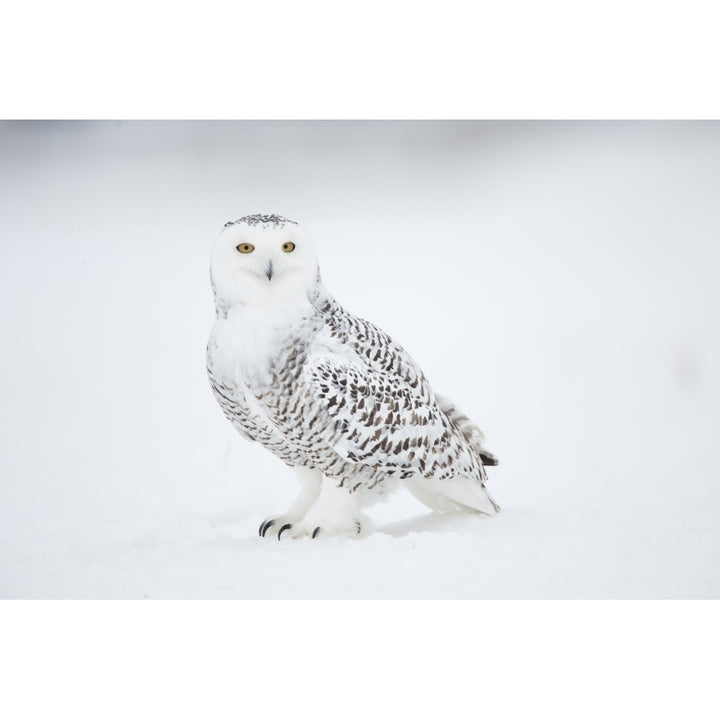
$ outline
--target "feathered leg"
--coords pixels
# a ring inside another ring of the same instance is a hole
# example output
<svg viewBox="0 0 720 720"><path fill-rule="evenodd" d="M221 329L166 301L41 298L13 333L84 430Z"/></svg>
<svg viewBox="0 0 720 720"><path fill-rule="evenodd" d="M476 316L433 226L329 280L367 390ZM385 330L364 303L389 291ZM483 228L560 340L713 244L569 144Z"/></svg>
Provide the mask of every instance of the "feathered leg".
<svg viewBox="0 0 720 720"><path fill-rule="evenodd" d="M293 503L283 515L269 518L262 523L259 529L259 534L264 537L268 535L278 537L295 523L302 519L319 497L323 477L321 470L299 467L294 468L301 486L298 495Z"/></svg>
<svg viewBox="0 0 720 720"><path fill-rule="evenodd" d="M316 501L301 520L288 529L288 534L294 538L308 536L312 538L334 535L345 535L349 537L357 537L362 532L365 519L360 512L360 496L356 493L351 493L347 487L340 487L337 480L332 478L325 478L318 497Z"/></svg>

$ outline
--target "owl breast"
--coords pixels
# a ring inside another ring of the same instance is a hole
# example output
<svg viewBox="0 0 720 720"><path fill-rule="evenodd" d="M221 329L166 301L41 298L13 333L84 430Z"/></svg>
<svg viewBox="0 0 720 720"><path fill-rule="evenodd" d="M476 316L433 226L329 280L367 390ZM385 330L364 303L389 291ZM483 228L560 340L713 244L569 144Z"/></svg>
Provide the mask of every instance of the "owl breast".
<svg viewBox="0 0 720 720"><path fill-rule="evenodd" d="M265 308L263 313L232 312L216 321L207 347L207 367L212 389L225 415L242 434L261 443L289 465L307 465L309 460L308 454L287 430L288 420L291 410L303 410L303 401L299 394L299 378L306 358L309 344L316 331L317 320L312 314L295 312L290 316L285 310L270 314Z"/></svg>

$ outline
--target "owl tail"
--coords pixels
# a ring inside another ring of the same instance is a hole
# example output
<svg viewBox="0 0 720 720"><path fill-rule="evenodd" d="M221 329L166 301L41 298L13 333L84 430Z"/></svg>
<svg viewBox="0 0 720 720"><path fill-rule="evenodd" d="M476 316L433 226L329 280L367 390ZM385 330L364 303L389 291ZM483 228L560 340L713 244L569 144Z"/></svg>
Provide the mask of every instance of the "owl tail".
<svg viewBox="0 0 720 720"><path fill-rule="evenodd" d="M440 480L435 478L428 478L418 476L404 480L406 487L417 499L431 509L441 512L458 511L475 511L494 516L501 509L488 492L483 483L475 479L467 477L457 477Z"/></svg>
<svg viewBox="0 0 720 720"><path fill-rule="evenodd" d="M498 459L489 451L484 447L485 435L450 399L436 393L436 399L440 408L457 429L461 432L463 436L470 446L480 458L483 466L497 466L499 463Z"/></svg>

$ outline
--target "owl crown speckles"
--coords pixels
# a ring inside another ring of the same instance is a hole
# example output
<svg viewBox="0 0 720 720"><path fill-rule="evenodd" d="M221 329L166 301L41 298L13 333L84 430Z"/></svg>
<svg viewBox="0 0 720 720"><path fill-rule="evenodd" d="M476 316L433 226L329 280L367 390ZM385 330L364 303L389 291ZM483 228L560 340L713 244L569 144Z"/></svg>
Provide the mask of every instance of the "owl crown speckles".
<svg viewBox="0 0 720 720"><path fill-rule="evenodd" d="M297 225L297 222L275 214L254 214L239 218L239 219L225 223L224 227L228 227L234 225L242 223L249 226L264 225L270 225L276 228L281 227L288 223Z"/></svg>

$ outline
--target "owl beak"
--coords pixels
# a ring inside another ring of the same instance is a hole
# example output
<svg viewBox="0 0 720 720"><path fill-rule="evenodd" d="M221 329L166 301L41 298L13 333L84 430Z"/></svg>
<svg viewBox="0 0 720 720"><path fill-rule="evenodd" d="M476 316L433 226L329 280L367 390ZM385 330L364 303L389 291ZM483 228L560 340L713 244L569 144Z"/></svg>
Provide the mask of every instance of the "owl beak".
<svg viewBox="0 0 720 720"><path fill-rule="evenodd" d="M273 273L273 266L272 261L269 261L269 263L265 272L266 275L269 281L272 279Z"/></svg>

